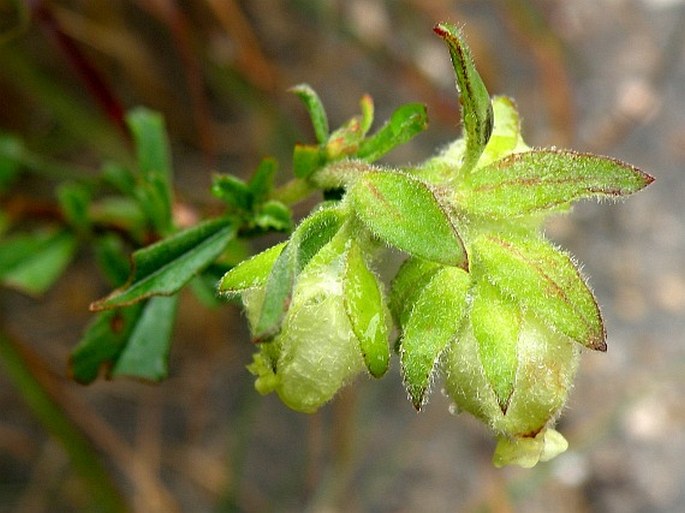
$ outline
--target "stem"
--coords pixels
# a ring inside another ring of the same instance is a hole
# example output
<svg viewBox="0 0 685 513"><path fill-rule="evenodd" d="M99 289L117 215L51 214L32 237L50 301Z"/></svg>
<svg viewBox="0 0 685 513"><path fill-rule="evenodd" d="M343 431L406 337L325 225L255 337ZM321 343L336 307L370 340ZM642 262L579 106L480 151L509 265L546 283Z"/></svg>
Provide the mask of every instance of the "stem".
<svg viewBox="0 0 685 513"><path fill-rule="evenodd" d="M317 190L313 185L306 181L299 178L294 178L284 184L272 192L271 199L281 202L288 206L295 205L309 196L315 191Z"/></svg>

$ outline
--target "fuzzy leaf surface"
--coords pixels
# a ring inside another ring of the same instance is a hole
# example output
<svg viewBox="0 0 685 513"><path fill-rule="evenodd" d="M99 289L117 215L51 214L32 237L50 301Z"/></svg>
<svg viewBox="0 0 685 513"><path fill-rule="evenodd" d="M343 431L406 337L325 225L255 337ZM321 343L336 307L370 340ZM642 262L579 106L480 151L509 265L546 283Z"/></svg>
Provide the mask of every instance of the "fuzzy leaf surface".
<svg viewBox="0 0 685 513"><path fill-rule="evenodd" d="M219 283L218 291L223 294L230 295L239 294L248 289L263 286L267 280L276 260L284 249L286 242L284 242L273 246L246 260L240 263L225 274Z"/></svg>
<svg viewBox="0 0 685 513"><path fill-rule="evenodd" d="M441 23L435 26L434 31L444 40L448 47L453 65L462 109L462 119L466 143L466 148L462 172L466 173L475 166L488 142L493 129L493 111L489 94L476 68L469 48L465 41L463 33L457 26L447 23Z"/></svg>
<svg viewBox="0 0 685 513"><path fill-rule="evenodd" d="M478 343L479 355L485 374L496 396L502 412L506 413L514 386L518 364L517 346L521 323L521 316L519 306L504 298L498 290L488 282L483 280L475 288L470 313L473 332Z"/></svg>
<svg viewBox="0 0 685 513"><path fill-rule="evenodd" d="M155 295L171 295L177 292L199 272L205 268L219 256L236 234L235 226L230 218L220 218L206 221L133 253L133 270L128 282L125 286L114 291L108 296L91 304L91 310L96 311L128 305Z"/></svg>
<svg viewBox="0 0 685 513"><path fill-rule="evenodd" d="M300 84L291 88L290 91L296 94L303 103L310 116L316 139L319 144L323 144L328 140L329 134L329 124L325 109L317 93L307 84Z"/></svg>
<svg viewBox="0 0 685 513"><path fill-rule="evenodd" d="M388 325L384 301L378 280L374 274L369 270L359 247L356 243L352 242L346 254L343 285L344 294L343 298L344 306L354 333L359 342L361 352L366 366L371 375L378 378L384 375L389 366Z"/></svg>
<svg viewBox="0 0 685 513"><path fill-rule="evenodd" d="M413 307L424 286L431 278L442 266L440 264L423 259L409 257L402 265L393 279L391 286L390 301L390 307L393 314L400 327L404 326Z"/></svg>
<svg viewBox="0 0 685 513"><path fill-rule="evenodd" d="M472 249L472 271L488 280L524 308L554 329L588 348L601 351L606 351L606 332L597 302L569 255L556 248L543 238L531 235L503 234L486 234L481 235L474 241Z"/></svg>
<svg viewBox="0 0 685 513"><path fill-rule="evenodd" d="M431 381L431 377L439 357L447 345L453 340L461 325L466 309L466 300L471 281L468 273L457 267L444 267L437 271L422 290L410 314L402 335L400 355L405 386L416 409L420 409L426 398L426 393Z"/></svg>
<svg viewBox="0 0 685 513"><path fill-rule="evenodd" d="M355 157L371 162L375 161L396 147L405 143L428 127L428 118L426 108L423 104L411 103L400 107L392 114L390 119L372 136L364 140L360 145Z"/></svg>
<svg viewBox="0 0 685 513"><path fill-rule="evenodd" d="M325 208L316 212L301 222L289 240L285 247L277 257L266 282L266 290L261 312L253 334L256 340L262 340L270 337L278 333L282 319L289 306L295 280L304 267L335 234L339 230L343 220L341 213L335 208Z"/></svg>
<svg viewBox="0 0 685 513"><path fill-rule="evenodd" d="M650 184L654 179L635 167L615 159L565 150L543 149L514 154L478 169L468 177L463 195L459 202L470 214L498 219L529 215L537 212L567 207L572 201L590 197L620 197L636 192Z"/></svg>
<svg viewBox="0 0 685 513"><path fill-rule="evenodd" d="M412 255L451 266L466 266L467 256L461 239L444 208L438 201L432 190L423 182L400 172L374 171L364 173L354 184L349 192L358 216L374 234L389 244Z"/></svg>

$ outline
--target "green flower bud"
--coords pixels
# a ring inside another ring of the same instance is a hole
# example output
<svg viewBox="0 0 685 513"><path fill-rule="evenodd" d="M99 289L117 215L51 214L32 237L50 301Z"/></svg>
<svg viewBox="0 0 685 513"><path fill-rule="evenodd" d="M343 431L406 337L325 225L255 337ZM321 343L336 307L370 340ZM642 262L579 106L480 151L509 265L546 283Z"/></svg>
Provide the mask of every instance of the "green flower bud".
<svg viewBox="0 0 685 513"><path fill-rule="evenodd" d="M298 277L292 299L280 333L273 342L263 343L250 369L257 376L256 387L262 394L275 391L288 407L301 412L312 413L331 399L337 391L365 368L364 360L343 303L343 278L344 256L336 247L341 243L335 239L318 253ZM258 310L259 295L253 292L247 297L243 297L249 320L252 307Z"/></svg>
<svg viewBox="0 0 685 513"><path fill-rule="evenodd" d="M487 283L480 283L475 287L470 316L460 335L447 350L443 363L446 390L458 408L469 412L489 425L501 439L494 460L499 465L514 463L524 466L533 466L539 459L550 458L566 449L561 435L548 429L554 422L564 405L576 371L579 355L579 346L567 337L551 330L534 316L520 309Z"/></svg>

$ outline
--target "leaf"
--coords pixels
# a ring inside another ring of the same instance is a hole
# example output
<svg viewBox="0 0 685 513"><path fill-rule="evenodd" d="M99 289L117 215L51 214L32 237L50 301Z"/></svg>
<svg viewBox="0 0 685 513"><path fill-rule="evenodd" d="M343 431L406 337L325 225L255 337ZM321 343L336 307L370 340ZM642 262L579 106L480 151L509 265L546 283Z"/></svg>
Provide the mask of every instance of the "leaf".
<svg viewBox="0 0 685 513"><path fill-rule="evenodd" d="M329 133L329 126L327 116L323 105L317 93L307 84L300 84L291 88L290 91L296 94L303 102L310 116L316 139L319 144L325 144L328 139Z"/></svg>
<svg viewBox="0 0 685 513"><path fill-rule="evenodd" d="M4 133L0 133L0 191L6 190L18 175L21 168L21 161L24 150L23 142L18 137Z"/></svg>
<svg viewBox="0 0 685 513"><path fill-rule="evenodd" d="M90 227L89 210L91 195L87 187L76 183L63 183L57 189L57 194L60 206L65 218L71 226L81 233L85 233Z"/></svg>
<svg viewBox="0 0 685 513"><path fill-rule="evenodd" d="M262 204L259 212L255 215L254 220L255 224L260 228L264 230L273 230L286 232L292 229L293 222L291 209L279 201L271 200Z"/></svg>
<svg viewBox="0 0 685 513"><path fill-rule="evenodd" d="M207 221L175 234L152 245L137 251L133 255L133 270L127 284L123 287L114 291L110 295L91 304L91 310L98 311L132 304L154 295L170 295L179 291L190 279L216 259L235 236L236 231L232 221L226 217Z"/></svg>
<svg viewBox="0 0 685 513"><path fill-rule="evenodd" d="M276 260L267 279L264 300L259 318L254 328L253 336L258 340L266 339L278 333L282 319L289 306L295 280L302 270L324 245L329 242L341 227L343 220L343 214L336 208L324 208L317 211L301 222Z"/></svg>
<svg viewBox="0 0 685 513"><path fill-rule="evenodd" d="M294 148L293 159L293 172L296 177L304 179L308 177L318 169L323 166L326 161L326 156L323 150L317 146L296 144Z"/></svg>
<svg viewBox="0 0 685 513"><path fill-rule="evenodd" d="M486 377L495 393L502 412L506 413L514 388L514 383L518 367L518 355L517 350L519 333L521 326L521 315L518 306L503 297L495 287L486 281L482 281L477 284L474 291L470 313L473 333L478 343L479 355Z"/></svg>
<svg viewBox="0 0 685 513"><path fill-rule="evenodd" d="M462 32L456 25L445 23L439 23L434 28L435 33L442 38L448 46L454 70L462 108L462 118L466 143L466 151L461 172L466 175L477 163L491 135L493 127L493 111L488 91L476 69L469 48L466 43Z"/></svg>
<svg viewBox="0 0 685 513"><path fill-rule="evenodd" d="M568 254L557 249L544 239L534 236L491 234L486 233L478 237L473 243L471 254L472 262L472 272L490 281L505 294L552 328L590 349L606 351L606 334L599 308L593 295Z"/></svg>
<svg viewBox="0 0 685 513"><path fill-rule="evenodd" d="M466 309L467 292L470 286L470 275L462 269L453 267L444 267L437 271L422 290L410 314L402 334L400 354L404 382L413 404L417 411L423 405L435 366L443 350L455 337L462 323Z"/></svg>
<svg viewBox="0 0 685 513"><path fill-rule="evenodd" d="M375 109L373 100L371 96L365 93L360 100L361 117L360 120L361 128L361 132L365 135L373 124Z"/></svg>
<svg viewBox="0 0 685 513"><path fill-rule="evenodd" d="M402 265L391 283L390 306L391 310L400 327L405 326L408 318L414 305L424 286L442 266L440 264L422 259L409 257Z"/></svg>
<svg viewBox="0 0 685 513"><path fill-rule="evenodd" d="M99 312L90 323L77 347L73 349L69 361L69 372L72 379L81 384L88 384L97 379L101 368L106 367L111 368L114 363L126 345L143 309L144 301L127 307Z"/></svg>
<svg viewBox="0 0 685 513"><path fill-rule="evenodd" d="M390 119L372 136L362 141L355 157L371 162L375 161L396 147L405 143L427 128L428 122L426 107L422 104L412 103L400 107L392 114Z"/></svg>
<svg viewBox="0 0 685 513"><path fill-rule="evenodd" d="M72 259L77 249L77 242L75 237L72 233L65 231L39 232L27 234L22 234L3 240L0 244L0 283L7 286L31 295L41 295L60 277Z"/></svg>
<svg viewBox="0 0 685 513"><path fill-rule="evenodd" d="M116 287L120 286L125 283L129 273L130 263L127 255L124 251L124 246L119 236L112 233L108 233L95 239L93 243L93 248L97 262L102 272L109 280L112 285Z"/></svg>
<svg viewBox="0 0 685 513"><path fill-rule="evenodd" d="M250 188L243 180L231 175L222 174L214 176L211 190L213 195L223 201L229 206L239 211L248 212L252 211L254 200L254 196Z"/></svg>
<svg viewBox="0 0 685 513"><path fill-rule="evenodd" d="M448 215L431 190L424 182L399 172L376 171L363 173L353 185L349 193L358 216L371 231L380 238L399 249L415 256L453 266L467 266L467 256L462 242Z"/></svg>
<svg viewBox="0 0 685 513"><path fill-rule="evenodd" d="M536 212L567 207L574 200L591 197L616 197L628 195L638 191L651 183L653 178L632 166L611 158L563 150L545 149L513 154L478 170L471 174L459 202L470 214L499 219L532 214Z"/></svg>
<svg viewBox="0 0 685 513"><path fill-rule="evenodd" d="M346 312L355 335L359 342L361 352L368 370L372 376L379 378L383 376L388 369L390 356L388 344L388 325L385 306L378 279L368 268L358 245L353 240L346 255L343 284L343 300Z"/></svg>
<svg viewBox="0 0 685 513"><path fill-rule="evenodd" d="M266 282L277 258L283 250L287 243L283 242L275 245L242 262L226 273L222 278L218 286L218 292L225 295L230 296L242 293L246 290L263 286Z"/></svg>
<svg viewBox="0 0 685 513"><path fill-rule="evenodd" d="M137 190L138 198L158 233L165 235L169 234L173 230L172 219L172 206L173 202L172 187L172 175L170 151L163 119L159 113L143 108L137 108L128 113L126 121L134 139L139 170L142 181Z"/></svg>
<svg viewBox="0 0 685 513"><path fill-rule="evenodd" d="M123 350L117 359L112 370L112 377L127 376L158 382L168 376L168 362L173 326L176 316L178 301L178 295L168 297L153 297L145 303L141 314Z"/></svg>
<svg viewBox="0 0 685 513"><path fill-rule="evenodd" d="M276 174L278 167L276 160L272 158L263 158L259 165L248 182L248 186L253 196L255 204L261 204L266 201L273 188L275 174Z"/></svg>

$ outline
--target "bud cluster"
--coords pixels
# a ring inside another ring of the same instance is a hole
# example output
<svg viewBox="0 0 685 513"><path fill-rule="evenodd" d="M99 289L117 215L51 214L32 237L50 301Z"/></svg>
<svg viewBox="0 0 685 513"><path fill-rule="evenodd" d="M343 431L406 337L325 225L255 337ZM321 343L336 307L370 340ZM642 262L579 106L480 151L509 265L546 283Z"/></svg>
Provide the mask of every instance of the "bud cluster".
<svg viewBox="0 0 685 513"><path fill-rule="evenodd" d="M312 187L341 190L340 199L324 203L298 225L288 240L241 263L226 274L218 287L222 294L241 298L258 348L250 369L261 393L276 392L288 407L311 414L331 399L340 388L365 371L378 379L388 371L391 353L389 340L395 326L400 336L395 346L409 398L418 410L425 404L433 381L441 379L454 404L485 422L499 437L494 462L498 465L513 463L528 467L555 456L566 448L566 441L553 427L571 387L582 347L606 351L606 334L597 302L573 259L545 238L541 225L547 216L568 211L573 201L590 197L622 197L651 184L651 176L611 158L554 149L530 149L522 140L516 106L508 97L490 97L476 70L458 27L440 23L434 30L448 45L461 98L464 135L438 155L417 166L394 168L370 164L391 148L413 136L426 121L415 104L398 110L375 135L365 138L374 114L370 97L362 99L362 113L329 135L326 117L316 95L304 85L295 89L310 111L319 145L296 147L294 173ZM377 276L378 255L390 247L409 256L387 288Z"/></svg>

